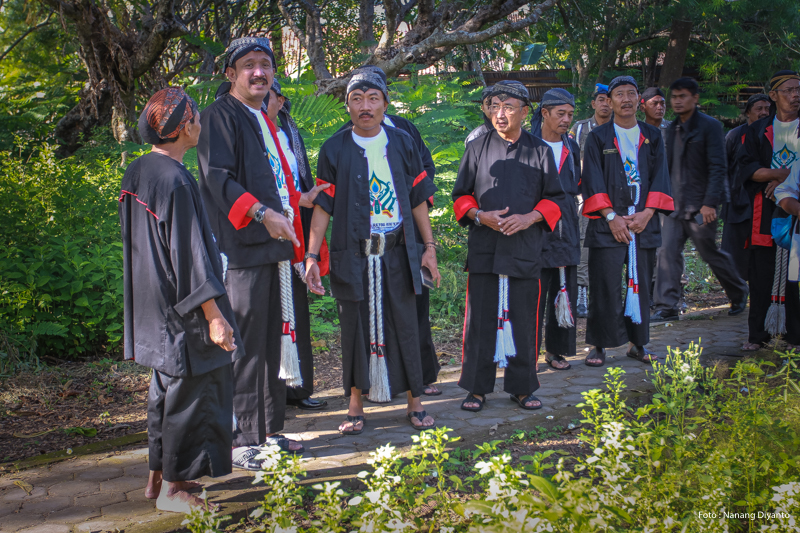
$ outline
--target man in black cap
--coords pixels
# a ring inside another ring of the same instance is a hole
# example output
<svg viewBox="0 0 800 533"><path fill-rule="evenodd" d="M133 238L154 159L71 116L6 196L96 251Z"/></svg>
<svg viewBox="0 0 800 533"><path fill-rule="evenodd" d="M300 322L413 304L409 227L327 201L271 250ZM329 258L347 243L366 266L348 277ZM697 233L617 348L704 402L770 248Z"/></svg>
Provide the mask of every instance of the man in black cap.
<svg viewBox="0 0 800 533"><path fill-rule="evenodd" d="M670 101L677 118L668 129L667 153L675 210L662 220L662 247L658 255L656 280L653 298L655 311L651 316L651 322L675 319L679 316L679 307L682 290L680 279L684 269L683 251L687 239L691 239L700 257L707 263L725 291L731 303L729 315L737 315L743 312L747 303L748 289L746 284L739 276L731 256L716 246L717 222L717 208L727 198L726 189L727 170L721 123L698 110L699 86L693 78L680 78L670 85Z"/></svg>
<svg viewBox="0 0 800 533"><path fill-rule="evenodd" d="M577 141L581 152L581 158L583 156L586 140L590 131L599 126L611 120L612 112L607 85L597 83L592 96L591 105L595 113L589 118L575 122L570 131L569 137ZM581 256L577 276L578 289L576 313L579 318L586 318L588 313L588 289L589 285L588 264L588 249L584 245L588 223L588 219L580 216L580 238ZM583 197L579 194L579 212L583 212Z"/></svg>
<svg viewBox="0 0 800 533"><path fill-rule="evenodd" d="M746 129L748 125L769 115L770 104L769 97L762 92L749 97L743 113L747 121L728 132L725 141L728 169L728 185L730 192L730 201L724 202L720 216L724 223L721 248L731 255L740 277L747 282L748 274L749 257L751 248L748 244L748 238L751 232L753 211L751 203L743 182L739 180L739 169L737 161L738 152L744 141Z"/></svg>
<svg viewBox="0 0 800 533"><path fill-rule="evenodd" d="M561 216L560 205L565 201L552 151L548 144L521 128L530 108L529 90L520 82L503 80L494 86L491 109L494 130L467 144L452 194L456 218L461 225L469 227L467 269L469 273L461 377L458 385L469 392L460 408L469 411L481 411L487 394L494 391L497 365L505 369L504 389L515 403L525 410L541 409L543 403L533 394L539 387L537 372L542 255L546 231L554 230Z"/></svg>
<svg viewBox="0 0 800 533"><path fill-rule="evenodd" d="M417 312L424 387L423 394L429 396L437 396L442 394L435 384L437 380L440 367L432 337L430 319L430 293L428 288L423 285L421 294L417 295ZM384 113L382 125L397 128L407 133L411 136L422 159L423 165L428 177L435 182L435 175L436 171L432 156L419 131L411 121L397 115ZM366 65L354 70L354 74L365 71L377 74L389 90L386 73L380 68L373 65ZM418 231L416 237L418 244L424 244ZM433 196L427 200L429 207L433 207ZM352 121L348 121L343 128L352 128Z"/></svg>
<svg viewBox="0 0 800 533"><path fill-rule="evenodd" d="M646 287L652 277L656 248L662 244L657 213L669 214L673 207L663 139L658 129L635 118L639 98L637 82L631 76L619 76L608 85L614 116L613 121L596 128L589 134L584 152L582 175L582 190L585 201L583 215L591 219L586 234L586 245L589 249L589 273L593 296L589 302L586 342L594 347L584 362L589 366L604 366L607 348L629 343L628 356L648 364L657 358L644 347L649 341L649 292ZM628 287L624 305L620 298L622 290L620 273L626 266Z"/></svg>
<svg viewBox="0 0 800 533"><path fill-rule="evenodd" d="M413 139L401 129L382 125L389 102L388 88L382 78L374 72L360 71L348 83L346 101L353 125L336 133L324 143L320 151L317 173L318 183L332 185L316 197L306 262L308 287L317 294L324 294L318 264L320 247L332 215L333 219L330 247L330 284L332 295L337 299L341 331L344 393L350 398L348 414L338 429L344 435L361 434L365 425L362 391L369 388L369 397L376 402L389 402L393 394L407 392L407 420L417 431L435 427L435 420L424 410L420 397L424 389L415 296L422 291L421 269L426 269L437 284L440 280L427 203L436 189L424 168ZM421 258L415 235L418 230L422 237L424 250Z"/></svg>
<svg viewBox="0 0 800 533"><path fill-rule="evenodd" d="M308 235L313 209L313 202L319 192L328 188L330 185L315 185L309 164L304 143L297 127L289 112L292 103L282 94L280 83L274 79L266 101L268 118L276 125L280 124L277 134L281 148L289 164L294 182L295 190L301 193L299 202L304 242L308 242ZM292 276L292 291L296 328L296 341L302 379L302 384L295 386L287 386L287 405L292 405L304 410L319 410L327 407L327 401L312 399L314 378L313 350L311 345L309 305L306 285L304 279L304 263L297 263L298 268ZM324 275L328 273L328 259L327 246L323 243L321 267Z"/></svg>
<svg viewBox="0 0 800 533"><path fill-rule="evenodd" d="M122 181L119 208L123 247L124 281L124 357L152 369L147 412L150 476L145 493L161 511L189 512L191 507L203 507L204 501L188 493L199 485L191 481L206 476L219 477L231 473L232 364L244 355L234 317L223 283L222 264L195 178L183 166L184 153L197 144L201 129L197 104L180 88L170 87L157 92L148 102L139 120L139 130L145 142L154 145L151 152L138 158L128 166Z"/></svg>
<svg viewBox="0 0 800 533"><path fill-rule="evenodd" d="M774 74L770 80L769 96L772 104L769 116L746 126L744 143L738 152L739 177L748 193L753 209L748 276L751 293L748 323L748 340L741 348L746 351L754 351L769 343L773 336L783 335L788 349L800 347L800 300L797 283L788 282L789 255L787 250L776 246L771 231L773 217L787 216L783 210L776 208L775 201L780 186L800 170L800 75L795 71L783 70Z"/></svg>
<svg viewBox="0 0 800 533"><path fill-rule="evenodd" d="M489 107L491 105L493 86L485 86L481 92L481 110L483 113L483 124L471 131L464 141L465 146L473 140L494 129L491 118Z"/></svg>
<svg viewBox="0 0 800 533"><path fill-rule="evenodd" d="M659 87L648 87L642 94L640 98L640 108L645 116L645 122L659 128L666 141L666 130L672 122L663 118L666 111L666 102L664 93Z"/></svg>
<svg viewBox="0 0 800 533"><path fill-rule="evenodd" d="M202 134L198 143L199 184L217 242L227 261L226 287L243 339L245 356L233 364L234 404L234 438L233 465L240 468L260 470L260 462L255 459L262 445L276 445L288 453L302 453L303 446L277 433L284 427L287 379L296 385L301 379L294 337L295 318L291 299L281 297L291 293L291 263L303 262L302 228L298 208L299 193L295 190L290 168L281 148L276 129L267 116L264 101L273 82L273 64L267 39L247 37L232 41L226 52L225 73L230 83L201 114Z"/></svg>
<svg viewBox="0 0 800 533"><path fill-rule="evenodd" d="M562 215L556 228L547 235L542 251L543 265L541 277L542 283L542 304L540 308L540 327L545 331L545 362L556 370L565 370L571 367L565 356L576 356L576 344L577 328L573 317L577 296L577 266L580 260L579 215L577 210L581 176L580 161L580 150L576 141L567 137L575 106L574 97L565 89L555 88L545 93L532 121L531 133L545 141L552 150L561 185L566 194L560 207Z"/></svg>

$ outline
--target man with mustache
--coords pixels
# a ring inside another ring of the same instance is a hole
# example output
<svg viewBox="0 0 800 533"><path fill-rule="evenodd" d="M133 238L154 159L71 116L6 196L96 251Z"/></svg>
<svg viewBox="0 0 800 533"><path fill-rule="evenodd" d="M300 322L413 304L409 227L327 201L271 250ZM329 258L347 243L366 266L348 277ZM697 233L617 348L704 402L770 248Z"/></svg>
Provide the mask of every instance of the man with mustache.
<svg viewBox="0 0 800 533"><path fill-rule="evenodd" d="M720 215L724 222L721 249L730 254L733 259L740 277L746 281L748 277L749 256L751 248L748 243L751 230L753 213L752 206L743 182L739 180L740 175L737 160L738 152L744 141L746 129L748 125L769 115L770 103L769 98L766 94L760 93L749 97L743 113L746 119L745 123L730 130L726 136L725 142L728 168L728 185L730 193L730 200L724 203Z"/></svg>
<svg viewBox="0 0 800 533"><path fill-rule="evenodd" d="M417 313L424 388L423 394L429 396L436 396L441 395L441 391L436 387L440 366L432 338L430 319L430 293L428 288L423 285L421 294L417 295ZM423 162L423 167L431 181L435 181L435 175L436 171L432 156L419 131L411 121L397 115L384 113L382 125L398 128L411 136ZM378 75L386 85L388 91L388 83L386 74L381 68L373 65L365 65L353 71L354 75L361 72L370 72ZM352 128L352 120L339 129ZM424 244L418 231L416 237L418 244ZM433 196L428 201L429 207L433 207Z"/></svg>
<svg viewBox="0 0 800 533"><path fill-rule="evenodd" d="M782 208L788 209L789 213L796 214L796 206L792 199L792 188L800 166L800 74L789 69L774 73L770 81L769 97L772 104L769 116L754 122L746 127L744 143L738 153L739 179L743 181L753 207L752 229L750 235L750 259L748 273L751 294L748 322L748 340L741 348L746 351L755 351L769 343L773 335L783 335L788 349L800 349L800 299L797 282L788 282L789 256L788 251L776 246L771 234L772 218L787 215L782 209L776 209L775 201L780 201Z"/></svg>
<svg viewBox="0 0 800 533"><path fill-rule="evenodd" d="M481 110L483 113L483 124L471 131L464 141L465 146L473 140L494 129L491 118L491 114L489 110L493 88L493 86L485 86L481 92Z"/></svg>
<svg viewBox="0 0 800 533"><path fill-rule="evenodd" d="M575 107L574 97L564 89L556 88L546 92L532 120L531 133L545 141L552 150L561 186L566 194L565 200L560 206L562 216L556 229L548 234L542 250L543 263L542 274L542 304L540 308L540 322L545 332L545 362L557 371L572 368L564 356L576 356L576 342L577 330L573 315L577 297L577 266L580 260L579 215L577 209L581 178L580 151L577 142L567 136Z"/></svg>
<svg viewBox="0 0 800 533"><path fill-rule="evenodd" d="M731 257L716 246L717 222L717 206L726 199L726 163L721 123L698 110L699 86L693 78L680 78L670 85L670 99L676 118L668 130L667 155L675 208L672 214L662 220L662 247L658 255L656 282L653 297L655 311L651 317L651 322L678 319L682 289L680 279L684 269L683 252L687 238L691 239L699 255L709 266L721 284L731 303L729 315L734 316L743 312L747 303L748 289L744 281L739 277Z"/></svg>
<svg viewBox="0 0 800 533"><path fill-rule="evenodd" d="M230 83L218 91L217 99L201 113L203 132L198 143L199 183L218 245L227 259L226 287L243 339L245 356L233 365L234 401L234 436L233 465L239 468L260 470L260 463L255 459L262 446L276 445L286 452L300 454L304 446L277 433L284 427L286 399L286 379L299 380L299 365L294 344L294 313L291 299L282 298L282 286L291 295L291 263L302 263L304 252L298 204L300 193L295 190L290 168L281 148L275 127L266 114L264 102L273 81L273 56L267 38L246 37L231 41L225 55L225 73Z"/></svg>
<svg viewBox="0 0 800 533"><path fill-rule="evenodd" d="M639 99L638 85L631 76L620 76L613 79L608 88L614 115L613 121L594 129L587 137L582 174L582 190L585 201L583 215L590 219L586 235L586 245L589 249L589 275L594 297L589 302L586 342L594 347L584 362L589 366L604 366L607 349L629 343L628 356L648 364L657 358L644 347L649 341L649 291L646 286L652 278L656 248L662 244L657 212L669 214L673 207L663 139L658 129L635 118ZM620 275L625 268L628 287L624 306L620 297L622 290Z"/></svg>
<svg viewBox="0 0 800 533"><path fill-rule="evenodd" d="M595 113L590 118L578 121L572 126L569 137L577 141L583 158L585 145L589 132L611 120L612 112L608 91L608 86L597 83L590 102ZM576 314L581 318L586 318L588 313L588 289L589 285L588 264L588 249L584 245L589 220L581 216L580 227L580 240L581 256L577 276L578 290ZM583 197L579 194L579 212L583 211Z"/></svg>
<svg viewBox="0 0 800 533"><path fill-rule="evenodd" d="M427 202L436 189L426 172L412 137L403 131L383 124L390 95L382 77L375 72L361 71L353 75L347 86L346 101L353 125L338 132L325 142L320 150L317 173L318 183L332 185L316 197L306 258L307 282L312 293L324 294L318 265L320 248L330 220L333 216L330 246L330 286L332 295L337 299L341 331L344 394L349 397L348 415L338 428L343 435L361 434L365 426L362 391L369 388L370 399L386 403L395 394L407 392L407 419L416 430L434 429L436 421L424 410L420 397L424 390L415 296L422 291L421 268L427 269L436 284L440 282ZM422 254L414 237L417 230L423 238L424 248Z"/></svg>
<svg viewBox="0 0 800 533"><path fill-rule="evenodd" d="M641 109L645 116L645 122L659 128L666 142L666 130L672 122L663 118L666 110L666 102L664 93L659 87L649 87L642 93L639 104Z"/></svg>
<svg viewBox="0 0 800 533"><path fill-rule="evenodd" d="M537 372L542 255L546 232L554 230L561 216L560 204L565 200L552 150L547 143L522 128L530 106L528 89L521 82L504 80L495 84L490 108L494 129L467 145L452 194L456 219L463 226L469 226L467 269L469 273L464 327L462 369L459 386L469 392L460 407L464 410L476 412L482 409L488 394L494 391L497 365L504 369L504 390L519 407L526 410L542 409L542 402L533 394L539 387Z"/></svg>

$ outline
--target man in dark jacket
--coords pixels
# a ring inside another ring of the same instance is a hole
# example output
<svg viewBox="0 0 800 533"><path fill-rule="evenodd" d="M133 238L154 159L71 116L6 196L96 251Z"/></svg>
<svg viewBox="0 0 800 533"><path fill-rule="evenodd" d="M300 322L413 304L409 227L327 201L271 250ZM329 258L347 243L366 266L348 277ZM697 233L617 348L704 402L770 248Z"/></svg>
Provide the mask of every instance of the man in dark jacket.
<svg viewBox="0 0 800 533"><path fill-rule="evenodd" d="M493 86L485 86L481 93L481 109L484 121L480 126L471 131L464 141L465 147L469 142L495 129L492 123L489 108L491 104Z"/></svg>
<svg viewBox="0 0 800 533"><path fill-rule="evenodd" d="M667 152L675 209L671 215L663 220L662 231L663 246L658 256L656 280L654 292L655 311L651 317L651 322L678 318L681 293L680 278L683 272L683 250L686 240L690 238L702 259L706 261L724 289L731 303L729 315L737 315L743 312L747 303L748 289L746 284L739 276L731 256L716 247L717 219L717 207L727 199L726 172L726 156L724 148L722 124L698 110L699 86L693 78L680 78L670 86L670 101L677 118L668 129Z"/></svg>
<svg viewBox="0 0 800 533"><path fill-rule="evenodd" d="M585 243L589 250L589 273L593 296L589 301L586 342L596 348L586 357L585 364L589 366L604 366L607 348L620 346L629 341L628 356L648 364L657 358L644 347L649 343L649 290L638 290L646 286L652 275L656 249L662 244L658 213L668 214L674 210L662 136L658 129L635 118L639 98L637 82L630 76L620 76L611 81L608 89L614 113L614 120L591 131L585 145L582 175L582 192L585 201L583 215L590 218ZM621 271L627 266L628 289L624 307L622 299Z"/></svg>
<svg viewBox="0 0 800 533"><path fill-rule="evenodd" d="M726 136L725 142L728 166L728 185L730 192L730 200L724 203L720 215L724 223L721 248L731 255L740 277L746 281L749 261L750 249L748 245L748 239L752 225L752 206L743 182L739 179L740 175L737 160L739 148L744 144L745 132L748 125L769 115L770 102L767 94L759 93L751 96L748 100L743 113L746 118L746 122L731 130Z"/></svg>
<svg viewBox="0 0 800 533"><path fill-rule="evenodd" d="M284 451L300 454L303 446L278 434L284 425L286 398L286 381L281 379L282 339L284 323L279 263L286 261L303 262L302 231L299 213L291 222L284 214L297 206L293 179L278 139L276 128L268 118L263 102L272 84L274 71L267 39L247 37L232 41L226 53L225 66L231 86L201 113L202 133L198 142L199 184L219 248L227 258L226 288L243 338L245 356L233 364L234 402L234 467L260 470L260 464L255 458L260 452L260 445L277 445Z"/></svg>

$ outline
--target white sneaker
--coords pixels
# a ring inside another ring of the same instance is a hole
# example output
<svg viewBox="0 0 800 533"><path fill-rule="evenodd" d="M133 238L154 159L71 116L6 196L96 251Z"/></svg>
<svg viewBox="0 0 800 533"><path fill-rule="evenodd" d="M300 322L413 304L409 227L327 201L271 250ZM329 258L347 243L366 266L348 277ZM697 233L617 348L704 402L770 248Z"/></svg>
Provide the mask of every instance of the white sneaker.
<svg viewBox="0 0 800 533"><path fill-rule="evenodd" d="M233 467L251 471L260 471L262 462L254 458L263 452L257 447L244 446L242 447L238 447L232 450L232 463Z"/></svg>

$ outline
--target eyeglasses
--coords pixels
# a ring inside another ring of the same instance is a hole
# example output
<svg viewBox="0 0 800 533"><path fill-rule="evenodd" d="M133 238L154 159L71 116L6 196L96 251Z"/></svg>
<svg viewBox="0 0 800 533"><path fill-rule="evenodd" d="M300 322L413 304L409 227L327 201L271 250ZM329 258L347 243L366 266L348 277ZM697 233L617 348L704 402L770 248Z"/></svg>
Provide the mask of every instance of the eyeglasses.
<svg viewBox="0 0 800 533"><path fill-rule="evenodd" d="M504 105L493 104L488 106L489 111L493 114L497 113L502 109L505 114L510 115L515 113L523 107L521 106L513 106L508 104Z"/></svg>
<svg viewBox="0 0 800 533"><path fill-rule="evenodd" d="M786 93L784 94L791 95L800 95L800 86L791 88L783 89L776 89L777 92Z"/></svg>

